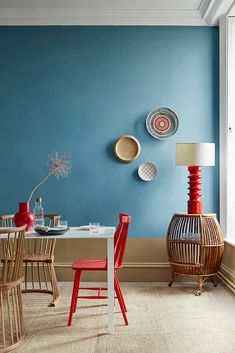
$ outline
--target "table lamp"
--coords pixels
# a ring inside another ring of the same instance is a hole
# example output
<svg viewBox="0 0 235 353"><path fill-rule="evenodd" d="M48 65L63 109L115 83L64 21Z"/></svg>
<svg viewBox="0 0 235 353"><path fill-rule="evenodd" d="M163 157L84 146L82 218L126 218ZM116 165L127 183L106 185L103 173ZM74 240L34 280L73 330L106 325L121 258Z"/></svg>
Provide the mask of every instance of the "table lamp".
<svg viewBox="0 0 235 353"><path fill-rule="evenodd" d="M201 174L202 166L215 166L215 143L176 143L176 166L188 166L189 176L188 175L189 181L189 188L188 213L191 214L202 214L202 202L200 198L201 196L201 181L202 177Z"/></svg>

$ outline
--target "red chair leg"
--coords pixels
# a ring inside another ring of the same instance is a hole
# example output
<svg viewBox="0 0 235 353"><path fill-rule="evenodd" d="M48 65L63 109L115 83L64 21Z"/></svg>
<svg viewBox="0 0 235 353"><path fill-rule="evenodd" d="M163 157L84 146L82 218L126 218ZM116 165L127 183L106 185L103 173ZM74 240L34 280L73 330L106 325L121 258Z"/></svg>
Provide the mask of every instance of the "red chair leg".
<svg viewBox="0 0 235 353"><path fill-rule="evenodd" d="M78 294L80 286L81 275L81 271L77 271L78 274L77 283L75 295L75 300L74 304L73 313L75 313L77 308Z"/></svg>
<svg viewBox="0 0 235 353"><path fill-rule="evenodd" d="M81 271L77 271L76 270L74 279L73 290L71 300L70 310L68 322L68 326L71 326L72 322L73 313L76 311L77 299L79 287L81 274Z"/></svg>
<svg viewBox="0 0 235 353"><path fill-rule="evenodd" d="M114 285L117 296L119 303L121 309L125 324L128 325L128 321L125 310L125 307L121 297L120 287L118 287L118 282L116 274L114 277Z"/></svg>
<svg viewBox="0 0 235 353"><path fill-rule="evenodd" d="M125 311L126 313L127 311L127 310L124 299L122 293L120 285L118 279L116 272L115 271L115 275L118 289L119 289L120 295L121 300L122 300Z"/></svg>

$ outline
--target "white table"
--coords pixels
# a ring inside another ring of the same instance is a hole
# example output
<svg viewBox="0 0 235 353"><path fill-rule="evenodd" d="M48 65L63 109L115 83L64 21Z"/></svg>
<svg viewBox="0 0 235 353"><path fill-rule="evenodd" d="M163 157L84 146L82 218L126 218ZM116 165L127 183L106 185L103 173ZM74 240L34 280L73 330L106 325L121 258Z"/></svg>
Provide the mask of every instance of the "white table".
<svg viewBox="0 0 235 353"><path fill-rule="evenodd" d="M107 280L108 284L108 333L114 333L114 239L115 227L103 227L101 231L96 234L91 234L88 230L83 230L77 229L80 227L70 227L69 231L62 235L50 236L42 236L34 232L28 232L24 235L26 239L44 238L51 239L91 239L89 240L96 239L107 239L107 248L108 270Z"/></svg>

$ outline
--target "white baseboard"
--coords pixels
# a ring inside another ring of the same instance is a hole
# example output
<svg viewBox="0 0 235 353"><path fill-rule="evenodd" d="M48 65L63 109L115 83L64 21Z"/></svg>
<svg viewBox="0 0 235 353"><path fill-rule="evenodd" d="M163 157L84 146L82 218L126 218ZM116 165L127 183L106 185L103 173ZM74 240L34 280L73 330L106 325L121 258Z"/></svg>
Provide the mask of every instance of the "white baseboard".
<svg viewBox="0 0 235 353"><path fill-rule="evenodd" d="M225 286L231 291L235 294L235 272L233 271L227 266L222 263L220 267L220 269L218 273L218 277Z"/></svg>

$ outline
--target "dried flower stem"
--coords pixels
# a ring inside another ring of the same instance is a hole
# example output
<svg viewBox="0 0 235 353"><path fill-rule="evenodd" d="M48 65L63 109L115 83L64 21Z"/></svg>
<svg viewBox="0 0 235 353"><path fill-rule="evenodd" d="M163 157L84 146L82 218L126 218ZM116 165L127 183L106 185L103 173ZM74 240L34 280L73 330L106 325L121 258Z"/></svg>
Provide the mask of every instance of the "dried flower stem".
<svg viewBox="0 0 235 353"><path fill-rule="evenodd" d="M34 193L40 185L42 185L49 177L50 176L53 174L56 168L54 168L54 169L50 171L46 177L33 189L28 200L28 202L30 202L32 197Z"/></svg>
<svg viewBox="0 0 235 353"><path fill-rule="evenodd" d="M47 164L49 168L49 172L47 176L34 188L29 197L28 201L29 203L34 193L40 185L42 185L52 174L57 178L63 177L67 177L69 174L71 169L71 165L70 161L68 157L65 153L59 152L54 151L53 153L48 156L48 159Z"/></svg>

